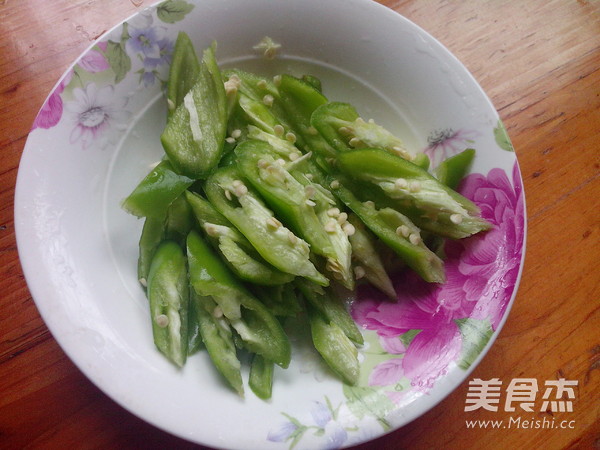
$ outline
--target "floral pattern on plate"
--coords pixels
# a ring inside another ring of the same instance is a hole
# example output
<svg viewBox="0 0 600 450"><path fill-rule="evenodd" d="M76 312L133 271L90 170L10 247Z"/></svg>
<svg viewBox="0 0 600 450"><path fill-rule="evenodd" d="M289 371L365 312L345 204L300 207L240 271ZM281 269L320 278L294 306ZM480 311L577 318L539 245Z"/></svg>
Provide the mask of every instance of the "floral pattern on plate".
<svg viewBox="0 0 600 450"><path fill-rule="evenodd" d="M442 286L427 285L409 273L398 274L394 280L400 294L397 303L381 300L373 288L362 287L352 311L353 317L364 329L366 344L360 349L361 379L357 386L333 385L333 389L309 397L302 394L304 402L295 409L265 404L272 414L282 420L264 420L264 427L256 428L257 439L265 439L272 445L312 448L334 448L372 439L399 426L391 416L417 398L430 392L447 372L467 370L482 353L503 320L517 281L523 249L524 223L523 193L517 163L510 174L495 161L491 169L469 175L459 187L463 194L478 204L484 217L496 226L484 235L446 244L448 282ZM82 149L81 158L92 161L97 152L119 140L136 115L164 88L176 35L181 22L195 5L183 0L168 0L138 14L106 35L83 55L65 75L44 104L32 127L37 136L59 138L66 149ZM493 120L484 126L467 126L463 123L433 130L428 135L425 152L429 156L434 167L442 160L467 147L482 148L506 154L498 149L514 151L502 123L492 113ZM321 384L328 377L325 369L315 380ZM317 371L321 366L315 364L310 370Z"/></svg>
<svg viewBox="0 0 600 450"><path fill-rule="evenodd" d="M58 125L62 119L69 121L71 129L69 143L78 145L84 150L95 146L101 149L110 144L115 144L120 131L124 130L132 114L127 108L128 96L115 93L116 86L134 74L138 75L137 84L142 88L150 88L157 84L165 86L174 45L174 41L163 24L170 24L181 21L195 6L183 0L169 0L152 9L142 12L128 22L123 23L119 32L113 32L111 36L120 35L120 40L110 39L98 42L80 58L47 99L33 123L32 130L37 128L48 129Z"/></svg>
<svg viewBox="0 0 600 450"><path fill-rule="evenodd" d="M351 433L360 429L341 426L338 419L344 412L355 417L355 423L367 416L375 419L385 432L391 428L385 417L390 411L414 401L416 395L429 393L437 380L455 366L466 371L482 352L501 322L517 282L524 242L524 205L520 174L516 161L510 179L503 169L493 168L487 174L473 173L465 177L457 190L481 208L481 216L493 224L494 228L485 233L466 239L446 242L444 250L447 281L441 285L427 283L411 271L402 271L392 278L399 298L394 302L383 299L378 291L369 285L360 287L351 311L356 323L365 330L366 345L362 349L361 381L357 387L342 386L346 402L333 409L329 399L316 403L315 409L328 410L327 421L317 420L314 415L304 421L283 413L288 420L272 430L267 436L268 440L289 443L292 449L307 433L322 440L322 448L335 448L345 444ZM436 148L427 148L445 154L440 160L459 152L459 146L455 143L438 142ZM500 122L493 132L499 147L507 150L505 145L500 146L503 127ZM446 139L461 140L464 134L451 132Z"/></svg>

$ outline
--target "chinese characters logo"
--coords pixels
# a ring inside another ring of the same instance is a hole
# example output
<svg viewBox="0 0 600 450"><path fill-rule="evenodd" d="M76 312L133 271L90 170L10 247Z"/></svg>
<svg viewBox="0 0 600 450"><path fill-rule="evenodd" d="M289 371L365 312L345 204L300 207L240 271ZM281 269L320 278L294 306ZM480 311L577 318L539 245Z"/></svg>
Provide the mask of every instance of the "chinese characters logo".
<svg viewBox="0 0 600 450"><path fill-rule="evenodd" d="M473 411L482 408L489 411L498 411L499 406L503 403L504 411L513 413L518 408L527 412L534 412L536 400L539 392L544 392L541 396L542 402L539 411L544 412L573 412L574 387L578 385L578 381L561 378L557 380L547 380L544 384L544 389L540 389L537 380L532 378L516 378L512 380L504 391L506 395L503 402L501 402L502 382L498 377L487 380L477 379L470 380L464 412Z"/></svg>

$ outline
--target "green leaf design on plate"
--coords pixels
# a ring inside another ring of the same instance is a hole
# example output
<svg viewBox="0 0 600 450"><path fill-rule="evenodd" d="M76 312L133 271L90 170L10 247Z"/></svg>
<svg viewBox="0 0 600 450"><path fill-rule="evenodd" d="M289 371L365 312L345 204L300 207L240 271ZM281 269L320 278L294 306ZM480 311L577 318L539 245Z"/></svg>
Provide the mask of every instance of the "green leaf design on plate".
<svg viewBox="0 0 600 450"><path fill-rule="evenodd" d="M403 356L401 355L390 355L382 348L377 333L371 330L364 330L365 349L363 351L365 358L361 363L360 370L360 377L358 385L365 386L369 385L369 377L376 366L388 360L394 356Z"/></svg>
<svg viewBox="0 0 600 450"><path fill-rule="evenodd" d="M181 21L195 6L184 0L167 0L159 5L157 8L157 17L163 22L172 24Z"/></svg>
<svg viewBox="0 0 600 450"><path fill-rule="evenodd" d="M343 391L347 401L347 405L350 410L358 419L362 419L366 416L371 416L377 419L385 431L391 430L391 426L386 419L386 415L394 409L395 405L386 395L376 388L372 387L367 387L351 386L344 384Z"/></svg>
<svg viewBox="0 0 600 450"><path fill-rule="evenodd" d="M108 41L105 54L109 64L115 75L115 84L116 84L122 81L131 69L131 60L125 51L123 44L112 41Z"/></svg>
<svg viewBox="0 0 600 450"><path fill-rule="evenodd" d="M503 122L499 118L496 129L494 127L494 134L495 140L499 147L507 151L514 152L514 148L511 142Z"/></svg>
<svg viewBox="0 0 600 450"><path fill-rule="evenodd" d="M416 335L422 331L423 330L413 329L406 332L399 336L399 338L405 347L408 347Z"/></svg>
<svg viewBox="0 0 600 450"><path fill-rule="evenodd" d="M456 319L455 322L459 328L462 336L462 345L461 356L457 364L461 369L466 370L470 367L488 342L493 334L493 330L488 319L483 320L470 318Z"/></svg>
<svg viewBox="0 0 600 450"><path fill-rule="evenodd" d="M123 48L128 38L129 40L131 36L129 35L128 28L128 23L124 21L121 36L121 41L120 41Z"/></svg>
<svg viewBox="0 0 600 450"><path fill-rule="evenodd" d="M300 441L303 438L304 434L309 428L301 423L300 421L293 417L285 413L282 413L296 428L287 438L285 441L291 441L289 448L290 450L294 448Z"/></svg>

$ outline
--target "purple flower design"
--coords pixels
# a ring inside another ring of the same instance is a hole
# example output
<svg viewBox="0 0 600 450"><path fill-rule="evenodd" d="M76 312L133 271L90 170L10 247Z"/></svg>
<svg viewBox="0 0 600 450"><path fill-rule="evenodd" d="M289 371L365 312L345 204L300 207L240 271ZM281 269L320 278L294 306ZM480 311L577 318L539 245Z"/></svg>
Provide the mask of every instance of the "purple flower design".
<svg viewBox="0 0 600 450"><path fill-rule="evenodd" d="M159 78L159 69L170 64L174 44L168 37L165 28L153 26L151 16L142 16L139 24L130 24L128 31L130 36L125 45L128 53L132 55L137 55L142 63L142 67L138 72L140 75L140 81L147 87L152 86Z"/></svg>
<svg viewBox="0 0 600 450"><path fill-rule="evenodd" d="M445 129L437 130L431 133L428 138L428 145L424 152L430 159L432 167L436 167L443 160L466 149L474 140L479 135L478 131L461 129L455 130L450 127Z"/></svg>
<svg viewBox="0 0 600 450"><path fill-rule="evenodd" d="M145 58L142 62L142 68L138 72L145 87L151 87L157 80L161 81L159 70L161 66L170 64L172 49L172 43L169 41L165 41L164 53L161 58Z"/></svg>
<svg viewBox="0 0 600 450"><path fill-rule="evenodd" d="M161 66L170 64L172 51L174 46L173 42L169 38L164 37L157 41L159 52L158 56L154 57L146 56L143 60L143 64L145 69L150 70L154 70Z"/></svg>
<svg viewBox="0 0 600 450"><path fill-rule="evenodd" d="M289 421L284 422L276 429L269 432L267 436L268 440L274 442L285 442L291 439L295 441L301 439L304 434L311 430L321 437L325 443L323 448L328 449L340 448L348 439L348 432L337 420L336 413L327 399L327 403L316 401L311 409L309 422L304 424L297 420L285 414Z"/></svg>
<svg viewBox="0 0 600 450"><path fill-rule="evenodd" d="M282 423L278 428L269 432L267 436L267 440L274 442L284 442L289 439L294 432L298 429L297 425L290 421Z"/></svg>
<svg viewBox="0 0 600 450"><path fill-rule="evenodd" d="M446 247L447 258L446 265L447 282L441 286L424 283L414 272L404 271L395 278L398 295L398 302L383 301L373 288L365 287L359 291L358 301L354 304L352 314L357 323L378 333L382 347L391 354L400 355L376 366L369 378L369 385L390 386L406 377L417 390L428 391L437 378L445 373L451 363L461 356L462 338L457 320L467 318L487 320L495 331L503 316L515 286L522 254L524 227L524 209L521 182L517 164L515 162L511 184L503 169L492 169L487 175L473 174L465 178L459 190L481 208L481 215L494 225L493 229L483 234L459 241L449 241ZM400 336L411 330L420 330L407 347L401 342ZM399 402L402 393L390 392L391 399Z"/></svg>
<svg viewBox="0 0 600 450"><path fill-rule="evenodd" d="M160 28L156 28L151 26L139 28L132 26L129 27L129 32L130 38L126 41L126 46L128 53L133 54L140 53L143 57L154 58L161 58L161 51L159 42L162 38Z"/></svg>

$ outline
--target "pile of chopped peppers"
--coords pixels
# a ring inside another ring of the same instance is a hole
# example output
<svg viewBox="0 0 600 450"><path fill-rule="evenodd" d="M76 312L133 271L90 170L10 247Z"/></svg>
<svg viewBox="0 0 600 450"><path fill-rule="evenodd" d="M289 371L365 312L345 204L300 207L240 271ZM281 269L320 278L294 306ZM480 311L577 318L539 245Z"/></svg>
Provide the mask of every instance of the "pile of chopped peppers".
<svg viewBox="0 0 600 450"><path fill-rule="evenodd" d="M358 347L364 340L339 292L354 290L357 283L368 282L393 300L397 297L382 254L393 254L395 270L413 270L430 283L444 283L443 240L464 238L492 227L479 216L477 207L454 190L471 165L475 152L470 148L442 162L432 175L426 154L410 152L397 137L371 120L365 122L351 104L327 101L319 80L310 74L299 78L288 74L268 78L236 69L221 71L215 58L215 45L205 49L199 58L189 37L181 32L176 42L167 87L167 124L160 138L166 155L123 202L123 209L145 220L139 244L138 276L148 298L155 347L174 363L183 367L188 356L204 348L217 369L233 390L244 396L240 352L251 354L248 385L257 396L266 400L272 396L274 364L286 369L291 361L291 346L283 326L290 317L306 321L315 347L331 369L345 384L356 385L359 375Z"/></svg>

